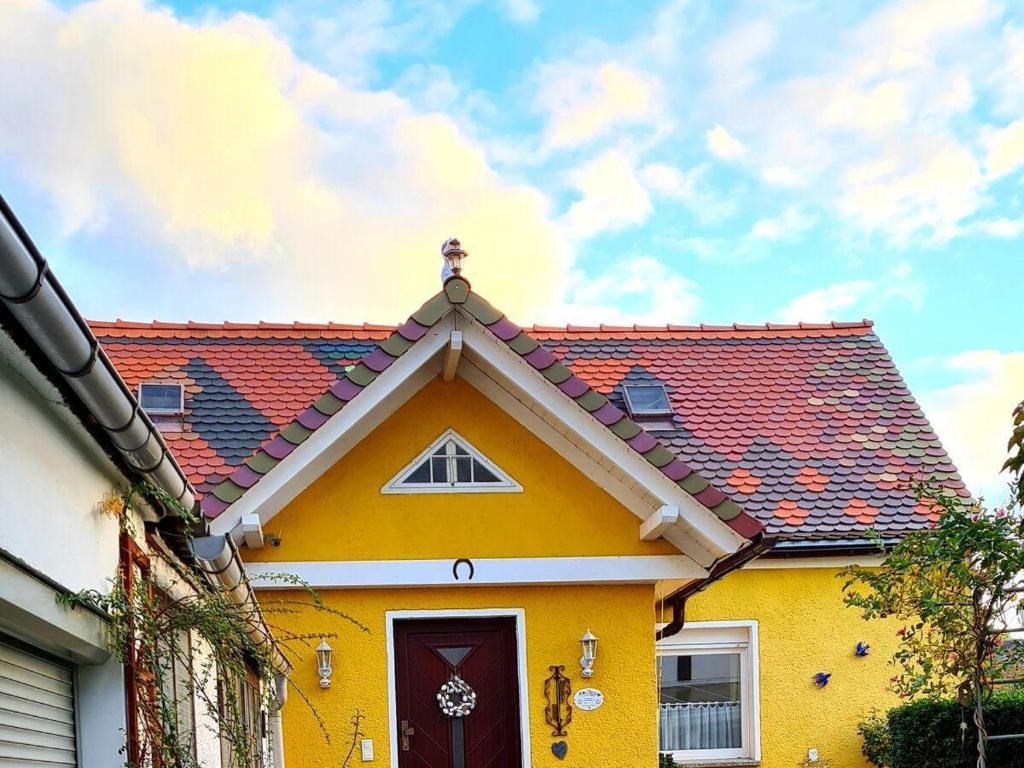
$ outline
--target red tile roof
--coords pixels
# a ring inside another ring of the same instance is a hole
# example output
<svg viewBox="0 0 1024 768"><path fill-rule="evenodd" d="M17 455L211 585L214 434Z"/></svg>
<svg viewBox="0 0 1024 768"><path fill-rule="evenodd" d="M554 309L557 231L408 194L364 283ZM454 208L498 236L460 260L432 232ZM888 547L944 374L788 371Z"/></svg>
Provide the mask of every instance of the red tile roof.
<svg viewBox="0 0 1024 768"><path fill-rule="evenodd" d="M667 387L675 414L673 429L654 433L680 460L714 485L695 493L710 507L730 497L774 534L793 540L860 538L869 526L892 536L928 524L935 515L916 503L907 486L912 480L933 479L966 495L963 483L868 322L797 325L535 327L523 329L544 346L524 354L539 370L563 361L575 375L559 386L574 399L592 388L610 400L591 411L602 423L615 424L621 418L623 382L661 382ZM360 361L370 375L391 362L377 346L397 329L391 326L330 324L132 323L122 321L90 323L119 371L131 385L150 380L181 380L186 385L186 416L183 431L165 436L198 490L208 493L235 471L234 483L243 491L262 474L237 469L243 461L264 451L275 464L276 454L291 448L276 432L299 417L300 430L315 429L327 416L309 407L336 380L336 396L345 402L355 386L344 374ZM497 337L511 341L520 329L503 318L489 325ZM641 452L649 450L644 433L629 441Z"/></svg>

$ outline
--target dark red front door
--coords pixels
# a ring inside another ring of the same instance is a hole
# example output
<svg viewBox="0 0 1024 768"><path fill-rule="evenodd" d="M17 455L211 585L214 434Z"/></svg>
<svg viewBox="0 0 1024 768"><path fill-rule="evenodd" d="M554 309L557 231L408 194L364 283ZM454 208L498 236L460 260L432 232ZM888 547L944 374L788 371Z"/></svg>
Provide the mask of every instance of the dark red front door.
<svg viewBox="0 0 1024 768"><path fill-rule="evenodd" d="M399 768L521 768L519 701L515 618L482 619L404 620L394 622ZM464 718L452 718L443 714L437 698L441 686L456 675L466 682L476 694L475 708Z"/></svg>

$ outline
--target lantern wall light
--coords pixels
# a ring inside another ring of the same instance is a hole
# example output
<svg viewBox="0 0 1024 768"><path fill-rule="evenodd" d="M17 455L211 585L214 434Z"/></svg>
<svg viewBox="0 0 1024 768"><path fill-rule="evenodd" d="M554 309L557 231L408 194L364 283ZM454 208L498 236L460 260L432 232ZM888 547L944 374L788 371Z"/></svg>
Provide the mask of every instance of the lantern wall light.
<svg viewBox="0 0 1024 768"><path fill-rule="evenodd" d="M596 660L596 654L598 638L588 629L580 640L582 652L579 662L581 667L581 676L584 678L591 678L594 673L593 667Z"/></svg>
<svg viewBox="0 0 1024 768"><path fill-rule="evenodd" d="M442 247L442 255L445 262L446 270L446 274L449 272L451 277L457 277L461 274L464 260L469 254L462 249L460 241L457 238L453 237L445 241Z"/></svg>
<svg viewBox="0 0 1024 768"><path fill-rule="evenodd" d="M320 677L319 684L321 688L325 689L331 687L331 682L332 668L331 664L332 658L332 647L322 638L320 643L316 649L316 653L318 666L318 672Z"/></svg>

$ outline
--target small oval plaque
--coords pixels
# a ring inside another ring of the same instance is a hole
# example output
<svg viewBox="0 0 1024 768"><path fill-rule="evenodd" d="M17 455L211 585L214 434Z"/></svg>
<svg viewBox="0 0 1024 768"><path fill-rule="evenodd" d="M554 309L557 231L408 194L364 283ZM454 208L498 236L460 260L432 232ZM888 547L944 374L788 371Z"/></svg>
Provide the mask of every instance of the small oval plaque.
<svg viewBox="0 0 1024 768"><path fill-rule="evenodd" d="M579 710L586 711L597 710L604 702L604 694L599 690L591 688L583 688L576 691L574 698L574 704Z"/></svg>

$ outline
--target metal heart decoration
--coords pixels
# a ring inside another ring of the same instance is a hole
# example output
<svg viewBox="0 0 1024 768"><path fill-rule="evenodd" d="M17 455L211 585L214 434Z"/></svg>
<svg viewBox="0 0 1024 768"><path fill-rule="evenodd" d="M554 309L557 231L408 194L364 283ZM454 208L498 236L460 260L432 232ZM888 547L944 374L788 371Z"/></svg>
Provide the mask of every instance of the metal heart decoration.
<svg viewBox="0 0 1024 768"><path fill-rule="evenodd" d="M563 760L567 754L568 748L567 742L563 740L553 743L551 747L552 752L558 760Z"/></svg>

